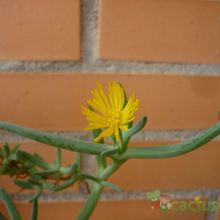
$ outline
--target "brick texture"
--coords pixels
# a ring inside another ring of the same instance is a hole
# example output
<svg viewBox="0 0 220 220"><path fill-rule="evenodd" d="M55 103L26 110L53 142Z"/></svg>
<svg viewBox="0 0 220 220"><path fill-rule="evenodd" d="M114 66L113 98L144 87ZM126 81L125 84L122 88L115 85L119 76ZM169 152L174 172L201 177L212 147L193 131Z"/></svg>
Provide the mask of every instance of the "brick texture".
<svg viewBox="0 0 220 220"><path fill-rule="evenodd" d="M146 201L134 201L118 201L100 202L97 207L94 213L90 219L93 220L100 220L104 219L109 220L116 219L114 220L126 219L131 220L135 219L144 220L148 219L157 220L163 219L164 220L175 220L177 219L182 220L189 219L204 220L205 213L201 211L195 212L197 211L186 211L174 212L170 210L165 212L158 210L152 210L150 202ZM75 219L79 210L83 203L75 203L65 202L63 203L40 203L39 208L39 219L44 220L51 219L58 220L62 219L69 220ZM24 220L29 219L31 214L31 207L29 204L19 203L18 202L17 206L21 212ZM0 203L0 212L2 211L6 213L2 205Z"/></svg>
<svg viewBox="0 0 220 220"><path fill-rule="evenodd" d="M0 25L1 29L0 42L0 60L80 60L80 0L65 0L61 2L58 0L21 0L12 2L6 1L0 1Z"/></svg>
<svg viewBox="0 0 220 220"><path fill-rule="evenodd" d="M89 139L86 133L79 133L89 124L81 112L81 105L86 105L86 100L91 99L91 91L96 85L96 81L100 81L107 89L107 83L114 80L121 82L129 96L135 93L140 100L140 106L136 118L148 117L147 127L130 146L154 146L170 144L179 139L185 139L178 134L194 134L195 130L206 128L220 120L220 2L216 0L193 0L187 1L173 0L51 0L0 0L0 121L6 121L37 129L68 134L76 132L83 138ZM217 196L220 183L219 150L220 141L217 139L193 152L175 158L159 159L133 159L126 162L108 181L126 190L121 195L108 188L104 192L90 220L134 220L177 220L214 220L215 213L200 211L171 211L151 210L152 202L144 199L145 192L155 190L170 191L173 196L181 200L187 197L189 199L201 191L208 201L208 195ZM83 199L88 189L87 185L78 182L73 186L58 194L45 192L39 203L39 220L66 220L75 219L83 203ZM0 185L16 198L15 202L24 220L31 219L31 203L24 203L35 191L22 190L13 184L13 180L6 176L0 176ZM17 139L22 149L32 153L36 152L51 163L55 160L55 148L28 140L0 131L0 138L7 139L11 147ZM82 155L82 172L90 174L95 170L95 157ZM66 166L75 159L75 153L62 150L62 164ZM0 213L8 214L0 200ZM146 141L152 133L154 141ZM215 220L220 220L219 210ZM4 140L0 140L1 147Z"/></svg>
<svg viewBox="0 0 220 220"><path fill-rule="evenodd" d="M101 59L124 60L133 60L184 63L220 63L220 22L219 17L220 9L220 5L218 1L202 1L194 0L190 1L172 0L165 1L161 0L101 0L100 8L99 33L100 37L99 46L99 56Z"/></svg>
<svg viewBox="0 0 220 220"><path fill-rule="evenodd" d="M103 82L118 80L122 82L129 95L135 92L141 103L137 118L147 115L149 119L146 129L182 129L205 128L210 126L219 120L220 104L220 77L202 76L175 76L169 75L165 76L161 75L119 75L113 74L104 76L100 74L96 75L84 74L36 74L0 74L0 86L1 90L0 97L0 119L17 123L26 126L48 130L81 130L87 126L87 122L81 112L80 105L86 104L86 100L91 98L90 90L95 87L95 80Z"/></svg>

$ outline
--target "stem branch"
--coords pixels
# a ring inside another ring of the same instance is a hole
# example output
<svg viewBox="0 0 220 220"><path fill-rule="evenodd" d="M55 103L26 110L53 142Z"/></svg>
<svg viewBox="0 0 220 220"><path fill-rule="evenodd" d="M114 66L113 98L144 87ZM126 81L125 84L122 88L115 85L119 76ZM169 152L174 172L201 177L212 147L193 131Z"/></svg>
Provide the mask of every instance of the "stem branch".
<svg viewBox="0 0 220 220"><path fill-rule="evenodd" d="M186 141L175 144L174 144L163 146L155 147L157 146L149 147L132 147L127 149L123 154L118 157L119 160L126 160L132 158L163 158L174 157L180 155L185 154L194 150L202 146L210 141L220 134L220 122L218 122L211 127L203 131L197 135Z"/></svg>
<svg viewBox="0 0 220 220"><path fill-rule="evenodd" d="M77 220L85 220L89 219L95 208L101 195L101 193L104 187L97 183L93 183L92 188L92 190L86 201L77 218ZM105 168L101 174L98 177L104 180L105 180L121 166L124 161L117 162L113 161L109 166Z"/></svg>

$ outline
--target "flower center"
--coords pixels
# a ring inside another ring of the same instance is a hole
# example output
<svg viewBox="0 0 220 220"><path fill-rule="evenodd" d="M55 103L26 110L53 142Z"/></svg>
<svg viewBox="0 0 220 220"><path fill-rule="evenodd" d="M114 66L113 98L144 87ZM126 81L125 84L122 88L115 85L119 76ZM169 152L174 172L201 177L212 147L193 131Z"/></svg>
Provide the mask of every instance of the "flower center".
<svg viewBox="0 0 220 220"><path fill-rule="evenodd" d="M121 119L121 114L118 110L117 112L113 112L109 115L108 115L106 119L107 121L108 126L114 128L119 127L119 126Z"/></svg>

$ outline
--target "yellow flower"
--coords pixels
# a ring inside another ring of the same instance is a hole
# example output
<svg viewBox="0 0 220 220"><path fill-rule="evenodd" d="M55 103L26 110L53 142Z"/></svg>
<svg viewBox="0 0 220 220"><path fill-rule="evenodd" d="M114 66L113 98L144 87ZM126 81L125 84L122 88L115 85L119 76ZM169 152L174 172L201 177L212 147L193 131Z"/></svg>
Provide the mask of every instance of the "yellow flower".
<svg viewBox="0 0 220 220"><path fill-rule="evenodd" d="M116 82L109 83L108 88L109 86L109 93L110 94L106 95L103 88L100 83L97 82L97 88L91 91L93 98L87 101L89 107L82 106L82 113L85 115L89 122L89 126L85 129L89 130L98 129L103 129L99 136L93 140L96 142L98 142L103 138L114 135L116 139L117 143L119 139L119 134L120 130L126 131L128 128L127 124L135 119L135 112L137 111L139 104L139 100L133 95L130 97L125 106L125 99L124 90L121 85Z"/></svg>

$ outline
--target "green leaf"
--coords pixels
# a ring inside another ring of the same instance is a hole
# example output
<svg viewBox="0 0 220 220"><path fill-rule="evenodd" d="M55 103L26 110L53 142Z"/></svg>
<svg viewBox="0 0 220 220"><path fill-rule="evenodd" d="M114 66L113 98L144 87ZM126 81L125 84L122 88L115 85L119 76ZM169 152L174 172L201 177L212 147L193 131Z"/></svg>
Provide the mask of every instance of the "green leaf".
<svg viewBox="0 0 220 220"><path fill-rule="evenodd" d="M15 180L14 183L18 186L24 189L39 189L40 187L40 186L29 181Z"/></svg>
<svg viewBox="0 0 220 220"><path fill-rule="evenodd" d="M100 184L103 186L111 188L116 191L119 192L123 192L123 190L121 188L114 184L110 182L105 181L101 181Z"/></svg>
<svg viewBox="0 0 220 220"><path fill-rule="evenodd" d="M78 169L78 165L74 163L75 164L72 164L67 167L61 167L60 169L60 173L63 175L71 175L77 173Z"/></svg>
<svg viewBox="0 0 220 220"><path fill-rule="evenodd" d="M45 181L40 182L42 183L43 187L43 189L47 189L52 191L55 185L55 184Z"/></svg>
<svg viewBox="0 0 220 220"><path fill-rule="evenodd" d="M21 220L21 217L19 212L18 211L11 198L6 191L2 188L0 188L0 197L6 207L7 210L10 216L11 220Z"/></svg>
<svg viewBox="0 0 220 220"><path fill-rule="evenodd" d="M16 144L12 150L12 153L15 154L18 152L20 145L18 144Z"/></svg>
<svg viewBox="0 0 220 220"><path fill-rule="evenodd" d="M203 131L197 135L186 141L175 144L168 145L162 146L142 147L132 147L127 149L123 154L118 157L119 160L126 160L130 158L163 158L174 157L180 155L185 154L194 150L202 146L207 143L220 134L220 121L210 128Z"/></svg>
<svg viewBox="0 0 220 220"><path fill-rule="evenodd" d="M127 95L123 86L119 81L116 82L123 88L124 95L124 99L123 110L127 104L128 100ZM133 121L131 121L127 123L128 129L130 129L133 125Z"/></svg>
<svg viewBox="0 0 220 220"><path fill-rule="evenodd" d="M2 152L4 158L8 158L9 157L11 152L10 151L9 145L6 143L3 145Z"/></svg>
<svg viewBox="0 0 220 220"><path fill-rule="evenodd" d="M42 158L42 157L37 154L32 155L28 153L23 151L19 151L20 155L18 156L23 157L23 159L21 159L26 161L27 159L32 164L36 166L40 167L44 169L50 169L51 166L45 161Z"/></svg>
<svg viewBox="0 0 220 220"><path fill-rule="evenodd" d="M29 220L37 220L38 214L38 200L42 194L42 190L41 189L31 201L32 203L32 212L31 219Z"/></svg>
<svg viewBox="0 0 220 220"><path fill-rule="evenodd" d="M55 168L52 168L54 169L40 171L36 171L31 174L33 175L46 176L55 174L59 174L59 169Z"/></svg>
<svg viewBox="0 0 220 220"><path fill-rule="evenodd" d="M111 145L103 144L92 143L87 141L75 140L67 137L38 130L29 128L27 128L14 124L6 122L0 121L0 129L2 129L10 132L15 133L27 138L46 144L64 149L72 151L75 151L83 153L94 154L99 154L103 151L113 147Z"/></svg>
<svg viewBox="0 0 220 220"><path fill-rule="evenodd" d="M160 197L160 191L158 190L154 190L156 191L148 192L146 193L146 197L148 200L152 200L157 199L157 201Z"/></svg>
<svg viewBox="0 0 220 220"><path fill-rule="evenodd" d="M61 148L57 147L56 150L56 156L55 163L59 169L61 167L62 157L62 153Z"/></svg>
<svg viewBox="0 0 220 220"><path fill-rule="evenodd" d="M64 189L67 188L75 183L78 179L78 177L76 176L71 177L69 180L68 180L64 182L64 183L59 185L52 188L52 191L59 191Z"/></svg>
<svg viewBox="0 0 220 220"><path fill-rule="evenodd" d="M99 155L102 157L109 156L114 154L118 152L118 149L111 149L104 151Z"/></svg>
<svg viewBox="0 0 220 220"><path fill-rule="evenodd" d="M130 138L132 136L137 133L141 130L143 129L147 122L147 117L142 117L138 122L133 125L133 127L132 127L127 131L123 133L124 135L123 139L125 140Z"/></svg>
<svg viewBox="0 0 220 220"><path fill-rule="evenodd" d="M119 155L110 155L111 158L122 161L131 158L163 158L172 157L184 154L190 152L207 143L213 139L220 134L220 121L208 129L202 132L196 136L187 141L176 144L158 147L152 146L154 147L138 147L128 148L123 154ZM0 129L6 130L40 142L65 149L78 152L90 154L99 154L106 150L113 149L112 145L91 143L90 142L74 140L61 136L39 131L34 129L24 128L20 126L5 122L0 121Z"/></svg>
<svg viewBox="0 0 220 220"><path fill-rule="evenodd" d="M32 207L32 211L31 220L37 220L38 214L38 199L36 198L34 198L32 203L33 203Z"/></svg>
<svg viewBox="0 0 220 220"><path fill-rule="evenodd" d="M92 131L93 137L94 139L99 136L100 132L101 134L101 129L93 129ZM104 139L103 138L97 143L104 144ZM91 106L90 109L92 110Z"/></svg>
<svg viewBox="0 0 220 220"><path fill-rule="evenodd" d="M78 176L82 178L83 179L88 179L93 181L103 186L112 188L113 189L119 192L122 192L122 189L118 187L118 186L114 184L103 180L103 179L93 176L92 176L85 174L79 174Z"/></svg>

